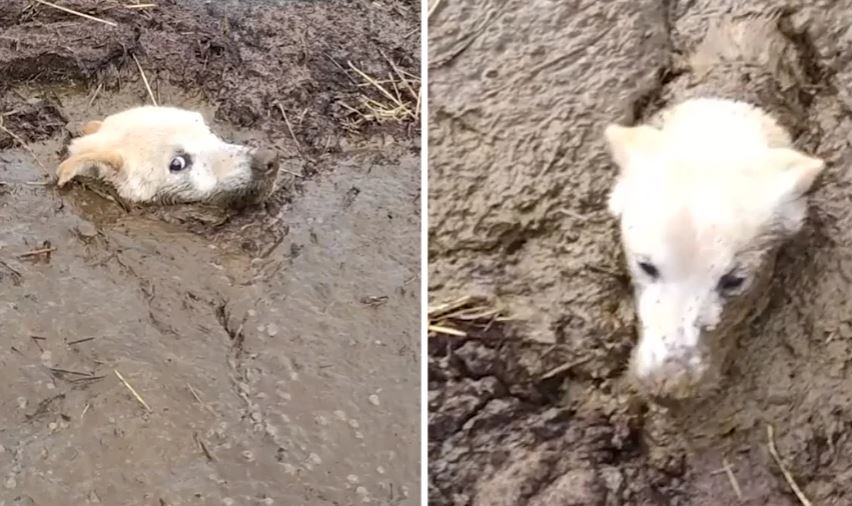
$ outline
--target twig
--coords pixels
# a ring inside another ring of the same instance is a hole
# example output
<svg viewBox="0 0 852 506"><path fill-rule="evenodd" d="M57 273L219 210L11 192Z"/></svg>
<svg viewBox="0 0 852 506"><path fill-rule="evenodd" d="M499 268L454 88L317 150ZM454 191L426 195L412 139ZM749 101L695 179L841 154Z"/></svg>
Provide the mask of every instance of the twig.
<svg viewBox="0 0 852 506"><path fill-rule="evenodd" d="M770 453L779 467L781 472L799 501L804 506L814 506L811 502L804 494L795 481L791 473L786 469L776 448L774 434L774 429L772 425L767 425L767 429L768 445Z"/></svg>
<svg viewBox="0 0 852 506"><path fill-rule="evenodd" d="M152 3L149 3L145 4L129 4L125 5L126 8L131 9L137 9L152 8L157 7L157 4Z"/></svg>
<svg viewBox="0 0 852 506"><path fill-rule="evenodd" d="M107 20L99 18L86 14L64 7L51 3L45 0L36 0L37 2L50 7L72 14L95 21L106 24L117 28L118 24L112 21Z"/></svg>
<svg viewBox="0 0 852 506"><path fill-rule="evenodd" d="M143 406L149 413L153 411L145 401L127 381L123 377L118 371L117 369L113 369L115 374L134 396Z"/></svg>
<svg viewBox="0 0 852 506"><path fill-rule="evenodd" d="M153 93L148 80L144 71L135 54L131 54L132 57L139 71L144 84L146 88L153 105L158 106L158 104Z"/></svg>
<svg viewBox="0 0 852 506"><path fill-rule="evenodd" d="M82 420L85 414L86 414L90 407L90 405L88 402L84 407L83 411L81 412L80 419Z"/></svg>

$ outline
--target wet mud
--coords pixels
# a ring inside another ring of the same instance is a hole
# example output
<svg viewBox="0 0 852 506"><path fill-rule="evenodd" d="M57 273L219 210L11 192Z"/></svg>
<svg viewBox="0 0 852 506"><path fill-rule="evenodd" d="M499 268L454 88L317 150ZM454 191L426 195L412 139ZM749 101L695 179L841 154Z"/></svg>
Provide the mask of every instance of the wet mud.
<svg viewBox="0 0 852 506"><path fill-rule="evenodd" d="M639 505L800 504L770 451L768 426L783 465L814 504L852 503L848 480L852 472L852 383L849 315L852 257L849 158L852 62L847 53L852 6L850 2L582 1L556 3L485 0L478 2L442 2L430 17L430 305L471 295L486 297L515 320L469 329L467 337L436 335L429 338L429 495L433 505ZM634 395L622 380L636 336L629 278L623 266L616 226L605 206L615 172L601 137L606 123L646 121L669 103L701 88L688 69L688 57L720 14L742 17L768 13L777 15L788 57L798 66L779 87L767 87L759 73L719 92L778 101L766 104L792 129L798 146L825 159L829 166L814 190L809 222L804 231L781 250L766 309L741 332L719 393L699 401L666 407L651 405Z"/></svg>
<svg viewBox="0 0 852 506"><path fill-rule="evenodd" d="M62 1L63 5L114 23L113 27L31 2L4 2L0 9L0 307L0 382L0 505L109 504L147 505L232 504L418 504L419 491L419 376L419 134L414 121L365 121L359 108L367 89L348 61L369 76L395 75L390 61L402 71L419 74L419 7L412 2L156 2L157 8L126 8L127 2ZM81 183L59 191L50 182L70 136L85 121L150 101L134 57L142 68L159 103L200 110L217 133L229 140L276 149L282 158L279 187L265 204L239 210L190 206L153 207L127 206L97 184Z"/></svg>

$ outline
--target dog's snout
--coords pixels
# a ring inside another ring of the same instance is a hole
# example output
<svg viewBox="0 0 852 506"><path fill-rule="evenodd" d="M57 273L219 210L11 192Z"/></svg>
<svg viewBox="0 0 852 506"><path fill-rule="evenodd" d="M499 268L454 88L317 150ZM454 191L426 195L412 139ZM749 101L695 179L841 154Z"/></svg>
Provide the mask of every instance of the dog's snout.
<svg viewBox="0 0 852 506"><path fill-rule="evenodd" d="M271 174L278 171L278 157L276 152L268 149L257 149L252 153L251 164L252 170L263 174Z"/></svg>

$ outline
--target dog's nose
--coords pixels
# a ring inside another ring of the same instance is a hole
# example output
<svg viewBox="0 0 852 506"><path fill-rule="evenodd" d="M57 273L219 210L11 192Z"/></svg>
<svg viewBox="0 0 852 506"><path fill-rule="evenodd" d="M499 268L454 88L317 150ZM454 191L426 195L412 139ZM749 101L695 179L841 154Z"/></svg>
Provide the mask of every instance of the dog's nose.
<svg viewBox="0 0 852 506"><path fill-rule="evenodd" d="M253 171L266 175L275 173L278 169L278 158L277 153L271 150L263 149L256 149L252 154L251 167Z"/></svg>

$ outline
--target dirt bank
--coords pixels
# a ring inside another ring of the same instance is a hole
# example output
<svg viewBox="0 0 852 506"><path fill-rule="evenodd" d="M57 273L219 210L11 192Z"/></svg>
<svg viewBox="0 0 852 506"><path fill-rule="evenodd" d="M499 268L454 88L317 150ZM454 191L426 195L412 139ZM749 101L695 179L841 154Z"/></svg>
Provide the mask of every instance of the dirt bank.
<svg viewBox="0 0 852 506"><path fill-rule="evenodd" d="M430 442L430 503L437 505L799 504L767 448L767 425L774 425L776 444L785 464L814 504L849 504L852 499L847 483L852 471L850 343L849 298L852 268L849 157L852 61L847 53L851 2L765 2L706 1L528 2L495 0L478 2L442 2L430 20L430 299L434 303L467 295L491 296L519 321L476 331L477 339L441 336L429 341ZM747 14L772 10L779 12L785 32L805 59L806 79L796 98L806 109L798 141L831 164L814 195L812 218L805 232L782 251L768 309L739 342L723 392L714 399L662 413L627 395L619 382L635 339L633 305L614 224L604 204L614 173L600 135L605 122L642 120L667 103L684 69L683 57L705 33L708 20L719 13Z"/></svg>
<svg viewBox="0 0 852 506"><path fill-rule="evenodd" d="M0 263L0 379L0 505L109 504L168 505L211 504L416 504L419 490L418 381L419 134L411 117L377 123L363 100L381 98L349 64L380 80L406 72L413 87L419 66L418 7L412 2L337 3L156 1L156 8L126 8L127 2L73 0L60 2L116 25L83 19L33 2L5 2L0 8ZM283 155L281 186L267 204L237 213L193 207L150 209L125 207L95 187L79 185L61 193L48 183L70 134L81 122L149 101L134 56L146 74L158 103L201 109L218 133L232 140L273 147Z"/></svg>

